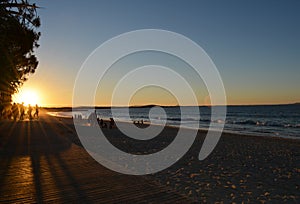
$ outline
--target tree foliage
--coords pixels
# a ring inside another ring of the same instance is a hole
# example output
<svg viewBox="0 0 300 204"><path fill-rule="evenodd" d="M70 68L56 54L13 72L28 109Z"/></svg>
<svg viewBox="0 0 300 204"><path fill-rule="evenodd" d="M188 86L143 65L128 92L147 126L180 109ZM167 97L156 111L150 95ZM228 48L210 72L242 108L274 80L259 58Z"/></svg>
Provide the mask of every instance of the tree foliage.
<svg viewBox="0 0 300 204"><path fill-rule="evenodd" d="M40 26L40 19L36 12L37 7L35 4L31 4L26 0L0 0L0 92L10 95L16 92L23 83L28 78L29 74L34 73L38 65L38 61L34 53L35 48L39 46L37 43L41 34L35 30Z"/></svg>

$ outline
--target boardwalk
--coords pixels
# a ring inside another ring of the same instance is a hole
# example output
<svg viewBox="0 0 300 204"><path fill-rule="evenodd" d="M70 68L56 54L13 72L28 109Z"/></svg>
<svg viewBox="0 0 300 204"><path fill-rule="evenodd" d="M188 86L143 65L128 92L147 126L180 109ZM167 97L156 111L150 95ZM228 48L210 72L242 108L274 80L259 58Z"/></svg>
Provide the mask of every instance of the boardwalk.
<svg viewBox="0 0 300 204"><path fill-rule="evenodd" d="M0 203L4 202L11 203L46 203L44 202L67 203L190 203L191 201L168 188L143 177L123 175L104 168L90 157L83 148L71 142L66 135L73 134L72 130L67 127L56 118L43 115L39 121L5 122L0 122Z"/></svg>

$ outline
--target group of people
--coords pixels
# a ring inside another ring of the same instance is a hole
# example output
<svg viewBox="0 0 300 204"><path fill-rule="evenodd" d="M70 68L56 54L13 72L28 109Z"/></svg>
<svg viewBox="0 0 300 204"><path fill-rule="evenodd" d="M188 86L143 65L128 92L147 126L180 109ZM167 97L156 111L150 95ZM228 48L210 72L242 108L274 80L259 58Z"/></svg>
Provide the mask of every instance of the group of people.
<svg viewBox="0 0 300 204"><path fill-rule="evenodd" d="M103 128L107 128L108 127L107 123L102 120L104 119L101 119L97 118L97 121L100 127ZM113 118L110 118L109 123L108 121L109 125L109 129L113 129L111 128L115 127L115 122Z"/></svg>
<svg viewBox="0 0 300 204"><path fill-rule="evenodd" d="M143 125L144 124L144 120L139 120L141 121L137 120L133 120L133 124L135 124L139 125L139 124Z"/></svg>
<svg viewBox="0 0 300 204"><path fill-rule="evenodd" d="M106 121L105 123L104 120L99 118L100 117L97 117L96 111L95 111L91 113L88 118L88 121L91 126L95 126L98 125L102 128L106 128L113 129L111 128L115 127L115 122L113 118L110 118L110 120L107 125Z"/></svg>
<svg viewBox="0 0 300 204"><path fill-rule="evenodd" d="M33 108L30 104L26 107L23 102L22 104L13 103L13 104L4 108L1 112L1 118L5 119L22 120L24 120L28 115L28 119L33 120L31 119L37 118L38 120L39 114L39 108L37 104Z"/></svg>

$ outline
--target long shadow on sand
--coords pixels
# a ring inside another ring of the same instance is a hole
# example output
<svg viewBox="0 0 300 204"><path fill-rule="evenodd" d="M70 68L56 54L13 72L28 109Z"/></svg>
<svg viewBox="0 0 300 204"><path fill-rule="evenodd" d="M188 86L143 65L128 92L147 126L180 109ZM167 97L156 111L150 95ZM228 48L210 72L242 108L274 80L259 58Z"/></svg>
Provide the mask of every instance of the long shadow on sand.
<svg viewBox="0 0 300 204"><path fill-rule="evenodd" d="M73 188L74 195L71 196L77 197L82 201L86 203L89 201L86 198L84 190L80 188L79 184L73 175L68 166L61 157L61 153L68 150L72 144L70 140L64 136L66 130L60 129L59 124L54 121L49 122L39 121L21 121L15 122L7 121L0 124L1 131L0 136L1 147L0 152L0 195L6 195L2 197L3 200L14 202L27 196L26 200L29 202L36 202L41 203L44 199L44 194L47 190L56 189L54 193L59 193L61 198L67 197L63 193L65 184L68 184L69 188ZM29 192L28 195L20 194L21 191ZM48 189L49 184L53 188Z"/></svg>

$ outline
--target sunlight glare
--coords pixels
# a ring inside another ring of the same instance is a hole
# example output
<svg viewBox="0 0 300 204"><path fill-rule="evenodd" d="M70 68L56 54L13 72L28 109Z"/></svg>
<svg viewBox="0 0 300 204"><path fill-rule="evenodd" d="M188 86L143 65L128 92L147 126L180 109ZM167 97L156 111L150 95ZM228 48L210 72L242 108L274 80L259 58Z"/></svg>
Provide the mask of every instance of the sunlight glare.
<svg viewBox="0 0 300 204"><path fill-rule="evenodd" d="M39 104L39 98L36 92L32 90L24 90L14 95L13 100L16 103L20 103L24 102L24 105L29 105L29 104L33 106L33 105L38 104Z"/></svg>

